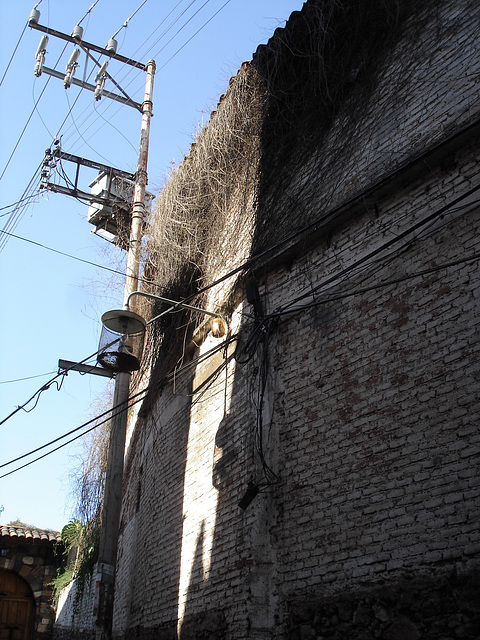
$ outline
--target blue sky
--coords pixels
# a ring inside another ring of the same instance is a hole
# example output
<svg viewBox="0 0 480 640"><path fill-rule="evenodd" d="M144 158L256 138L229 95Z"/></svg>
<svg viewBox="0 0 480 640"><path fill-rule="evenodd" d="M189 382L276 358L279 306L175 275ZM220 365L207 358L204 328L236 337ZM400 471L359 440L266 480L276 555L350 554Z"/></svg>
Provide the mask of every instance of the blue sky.
<svg viewBox="0 0 480 640"><path fill-rule="evenodd" d="M81 361L97 350L103 312L122 304L123 278L101 267L123 270L123 253L91 233L85 205L70 197L52 193L32 197L28 207L16 210L10 206L21 199L55 135L60 134L64 151L135 173L140 129L140 112L104 98L96 103L91 93L74 86L65 91L62 81L45 75L34 77L35 54L42 34L28 27L20 37L35 2L18 0L2 5L0 73L0 175L0 226L19 237L0 236L0 318L1 340L0 365L0 421L22 405L57 373L58 359ZM173 163L181 163L200 125L206 122L233 74L293 11L302 8L302 0L154 0L148 0L117 35L120 54L145 62L153 57L157 64L149 159L149 190L158 193ZM108 397L110 381L99 377L70 372L59 391L54 384L41 394L35 407L33 401L0 426L0 465L56 438L97 415ZM39 527L60 529L72 516L71 478L78 467L82 444L80 440L0 480L1 523L17 518ZM139 0L99 0L82 22L85 40L103 46L143 2ZM43 0L38 7L41 13L40 24L70 35L77 22L83 18L94 1ZM108 71L137 102L142 102L145 74L118 63L110 63ZM63 41L50 37L45 65L63 70L74 46ZM79 186L86 191L96 172L81 169ZM34 456L0 468L0 476L31 460ZM85 59L80 57L76 77L83 78ZM77 257L78 261L51 251L45 247ZM28 193L36 194L38 181L33 183Z"/></svg>

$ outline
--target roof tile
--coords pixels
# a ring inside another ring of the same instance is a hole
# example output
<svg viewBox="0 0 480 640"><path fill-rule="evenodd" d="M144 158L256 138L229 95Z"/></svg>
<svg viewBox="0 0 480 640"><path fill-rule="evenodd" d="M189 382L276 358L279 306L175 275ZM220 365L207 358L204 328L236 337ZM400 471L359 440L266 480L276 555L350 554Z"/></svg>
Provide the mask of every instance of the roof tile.
<svg viewBox="0 0 480 640"><path fill-rule="evenodd" d="M5 525L0 524L0 537L23 538L29 541L36 540L50 542L60 542L61 538L60 533L55 531L15 526Z"/></svg>

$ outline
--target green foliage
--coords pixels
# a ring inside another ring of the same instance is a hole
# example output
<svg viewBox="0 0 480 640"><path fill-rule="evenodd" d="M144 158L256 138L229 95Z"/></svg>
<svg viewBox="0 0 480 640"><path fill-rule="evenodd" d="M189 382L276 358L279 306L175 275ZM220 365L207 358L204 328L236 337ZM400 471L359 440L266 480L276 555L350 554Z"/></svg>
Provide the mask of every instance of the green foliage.
<svg viewBox="0 0 480 640"><path fill-rule="evenodd" d="M64 545L67 553L74 548L80 548L82 543L84 527L81 522L77 519L72 519L68 524L63 527L61 534L61 538Z"/></svg>
<svg viewBox="0 0 480 640"><path fill-rule="evenodd" d="M73 578L73 568L64 568L58 570L56 578L53 579L51 584L52 586L52 599L54 606L57 606L59 598L61 593L71 582Z"/></svg>
<svg viewBox="0 0 480 640"><path fill-rule="evenodd" d="M75 579L76 587L74 603L74 612L78 612L79 606L82 599L85 587L90 578L97 558L98 536L99 528L90 523L84 524L79 519L73 519L62 528L61 536L63 547L63 563L52 583L53 589L53 601L56 606L62 591Z"/></svg>
<svg viewBox="0 0 480 640"><path fill-rule="evenodd" d="M11 521L6 525L8 526L15 527L19 527L27 529L40 529L34 525L26 523L17 518L17 519Z"/></svg>

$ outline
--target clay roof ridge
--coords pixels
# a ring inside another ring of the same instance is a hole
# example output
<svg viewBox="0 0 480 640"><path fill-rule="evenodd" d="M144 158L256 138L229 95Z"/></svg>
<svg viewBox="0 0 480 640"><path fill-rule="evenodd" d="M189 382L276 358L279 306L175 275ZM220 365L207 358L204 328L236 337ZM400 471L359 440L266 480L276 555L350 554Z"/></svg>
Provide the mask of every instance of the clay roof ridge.
<svg viewBox="0 0 480 640"><path fill-rule="evenodd" d="M52 542L60 542L61 540L60 532L50 530L40 529L33 527L24 527L13 525L6 525L0 524L0 537L21 538L32 540L38 540Z"/></svg>

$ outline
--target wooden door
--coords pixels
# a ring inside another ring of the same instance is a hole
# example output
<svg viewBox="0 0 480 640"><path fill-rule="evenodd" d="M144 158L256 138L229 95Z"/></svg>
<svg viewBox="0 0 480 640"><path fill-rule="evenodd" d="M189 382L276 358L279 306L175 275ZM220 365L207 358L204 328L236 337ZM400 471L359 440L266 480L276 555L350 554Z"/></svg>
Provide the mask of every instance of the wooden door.
<svg viewBox="0 0 480 640"><path fill-rule="evenodd" d="M22 578L13 572L2 569L0 569L0 640L31 640L33 636L34 619L35 611L35 604L32 592L27 582Z"/></svg>

